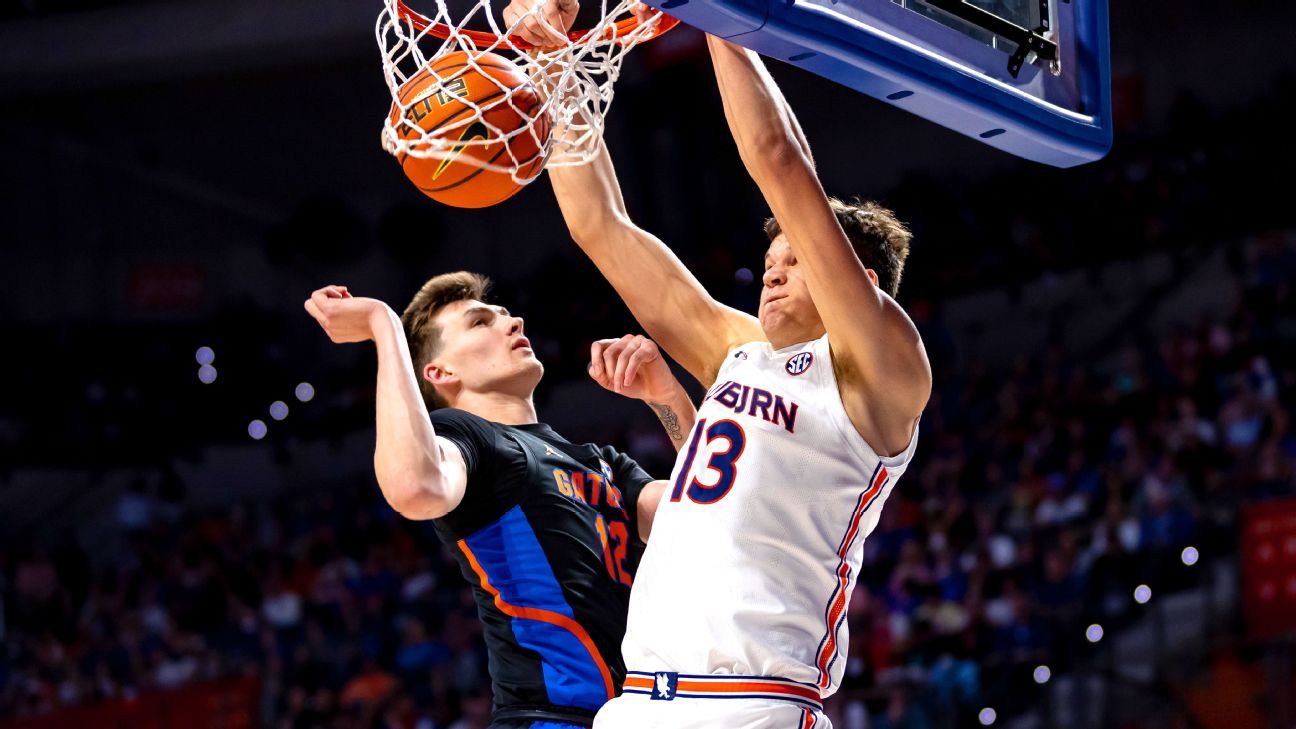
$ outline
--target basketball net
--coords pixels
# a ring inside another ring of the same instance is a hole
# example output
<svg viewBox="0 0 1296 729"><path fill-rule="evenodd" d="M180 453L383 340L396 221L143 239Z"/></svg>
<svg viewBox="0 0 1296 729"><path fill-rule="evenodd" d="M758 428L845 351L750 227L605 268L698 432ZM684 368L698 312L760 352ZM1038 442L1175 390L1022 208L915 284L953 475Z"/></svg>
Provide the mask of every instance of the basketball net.
<svg viewBox="0 0 1296 729"><path fill-rule="evenodd" d="M429 17L413 11L400 0L385 0L375 28L393 108L382 129L382 145L391 155L466 161L472 156L459 154L468 146L491 146L505 140L504 153L490 163L473 160L480 168L509 173L519 185L532 181L544 168L531 163L523 177L519 169L530 160L518 160L513 154L511 141L520 135L530 134L551 167L585 164L594 156L625 54L637 44L667 31L678 22L661 14L642 24L627 15L632 0L600 0L600 21L588 30L570 32L568 44L554 49L538 49L511 33L529 16L520 17L512 27L501 28L488 0L469 0L473 6L459 18L452 17L446 0L435 0L435 14ZM541 101L539 108L521 109L513 98L514 91L485 74L502 92L488 101L475 102L455 92L463 87L462 76L477 71L476 58L485 51L501 55L514 62L530 80ZM417 102L436 94L456 98L472 110L429 134L408 113ZM490 123L488 111L505 103L524 118L521 128L502 129ZM466 51L467 65L435 73L431 67L438 58L456 51ZM402 99L401 86L419 73L432 78L425 92ZM463 130L482 123L490 134L466 136ZM548 118L553 133L546 134L546 125L536 123ZM489 26L489 31L469 29L468 25ZM539 14L538 4L528 15Z"/></svg>

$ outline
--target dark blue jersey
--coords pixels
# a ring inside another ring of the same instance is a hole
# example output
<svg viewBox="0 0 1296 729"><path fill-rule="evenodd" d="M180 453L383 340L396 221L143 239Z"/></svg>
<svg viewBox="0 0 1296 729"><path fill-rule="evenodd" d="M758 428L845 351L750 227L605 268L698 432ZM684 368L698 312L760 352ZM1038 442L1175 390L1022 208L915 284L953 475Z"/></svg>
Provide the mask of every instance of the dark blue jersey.
<svg viewBox="0 0 1296 729"><path fill-rule="evenodd" d="M650 478L631 458L609 447L571 444L546 425L506 426L452 408L431 413L435 430L460 448L468 468L467 488L462 501L450 514L433 522L441 539L451 548L474 592L488 650L497 718L535 716L589 717L618 692L626 674L621 654L631 584L641 550L635 515L639 494Z"/></svg>

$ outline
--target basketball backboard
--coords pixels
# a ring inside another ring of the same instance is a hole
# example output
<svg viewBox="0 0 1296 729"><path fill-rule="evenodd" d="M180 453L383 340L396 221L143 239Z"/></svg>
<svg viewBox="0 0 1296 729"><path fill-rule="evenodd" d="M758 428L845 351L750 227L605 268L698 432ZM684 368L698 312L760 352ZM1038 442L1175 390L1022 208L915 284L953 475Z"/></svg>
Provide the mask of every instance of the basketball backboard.
<svg viewBox="0 0 1296 729"><path fill-rule="evenodd" d="M1070 167L1103 157L1112 143L1108 0L740 0L648 0L649 4L697 28L833 80L1020 157L1059 167Z"/></svg>

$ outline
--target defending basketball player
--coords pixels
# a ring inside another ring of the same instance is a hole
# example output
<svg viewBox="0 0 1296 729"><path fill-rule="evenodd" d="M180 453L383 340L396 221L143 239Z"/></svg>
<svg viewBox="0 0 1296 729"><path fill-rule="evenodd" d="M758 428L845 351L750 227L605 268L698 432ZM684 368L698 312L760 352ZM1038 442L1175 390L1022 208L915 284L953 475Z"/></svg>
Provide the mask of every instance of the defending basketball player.
<svg viewBox="0 0 1296 729"><path fill-rule="evenodd" d="M862 544L916 448L918 420L931 390L930 366L917 330L895 299L911 235L888 211L873 203L848 204L826 197L796 118L756 54L714 38L708 39L727 120L745 165L775 215L765 226L769 239L757 318L716 302L662 242L631 223L605 147L588 166L549 170L555 191L572 236L618 291L647 333L709 389L654 521L654 539L639 569L623 650L628 672L624 694L601 709L595 726L610 729L645 727L825 727L821 701L840 685L848 639L844 611L862 559Z"/></svg>
<svg viewBox="0 0 1296 729"><path fill-rule="evenodd" d="M665 482L655 482L627 456L609 447L573 444L537 420L532 394L544 371L525 336L522 319L483 301L487 279L462 271L428 280L400 318L381 300L352 297L345 287L331 286L315 291L304 306L335 343L374 341L378 351L376 476L388 504L408 519L431 519L441 540L451 548L474 592L488 650L494 697L493 729L589 727L598 708L618 693L625 676L619 649L636 561L636 542L646 538ZM651 403L678 444L683 438L677 418L690 427L694 408L653 344L637 336L594 343L590 375L604 387Z"/></svg>

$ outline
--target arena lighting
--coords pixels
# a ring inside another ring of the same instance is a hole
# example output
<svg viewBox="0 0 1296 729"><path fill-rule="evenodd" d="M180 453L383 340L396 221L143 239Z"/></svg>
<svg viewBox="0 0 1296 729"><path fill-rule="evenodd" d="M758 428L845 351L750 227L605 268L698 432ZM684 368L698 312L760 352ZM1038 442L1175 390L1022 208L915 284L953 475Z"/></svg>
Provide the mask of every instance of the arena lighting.
<svg viewBox="0 0 1296 729"><path fill-rule="evenodd" d="M282 401L274 401L269 407L269 412L272 418L277 421L282 421L289 415L289 409L287 404Z"/></svg>
<svg viewBox="0 0 1296 729"><path fill-rule="evenodd" d="M1140 604L1145 604L1150 601L1152 594L1151 588L1146 585L1139 585L1134 592L1134 600Z"/></svg>
<svg viewBox="0 0 1296 729"><path fill-rule="evenodd" d="M1033 677L1036 683L1042 685L1048 682L1051 677L1051 669L1045 665L1041 665L1034 668Z"/></svg>
<svg viewBox="0 0 1296 729"><path fill-rule="evenodd" d="M1090 643L1096 643L1102 640L1104 633L1102 626L1098 624L1091 624L1086 631L1086 637Z"/></svg>
<svg viewBox="0 0 1296 729"><path fill-rule="evenodd" d="M262 420L256 419L250 422L248 426L248 434L255 440L261 440L266 436L268 429L265 423Z"/></svg>
<svg viewBox="0 0 1296 729"><path fill-rule="evenodd" d="M209 364L203 364L198 371L198 379L204 384L211 384L217 379L217 370Z"/></svg>
<svg viewBox="0 0 1296 729"><path fill-rule="evenodd" d="M997 718L997 713L994 708L986 707L981 710L978 716L980 723L984 726L990 726L994 724Z"/></svg>
<svg viewBox="0 0 1296 729"><path fill-rule="evenodd" d="M315 391L312 385L308 382L302 382L295 387L295 397L301 402L308 402L314 398Z"/></svg>
<svg viewBox="0 0 1296 729"><path fill-rule="evenodd" d="M1195 565L1198 561L1200 556L1198 550L1192 546L1184 548L1181 554L1181 559L1184 565L1189 566Z"/></svg>
<svg viewBox="0 0 1296 729"><path fill-rule="evenodd" d="M754 275L751 269L744 267L739 269L735 272L734 277L735 281L740 284L745 285L752 283L754 279Z"/></svg>
<svg viewBox="0 0 1296 729"><path fill-rule="evenodd" d="M214 353L213 349L207 346L203 346L198 348L195 354L195 359L198 364L203 365L210 365L214 360Z"/></svg>

